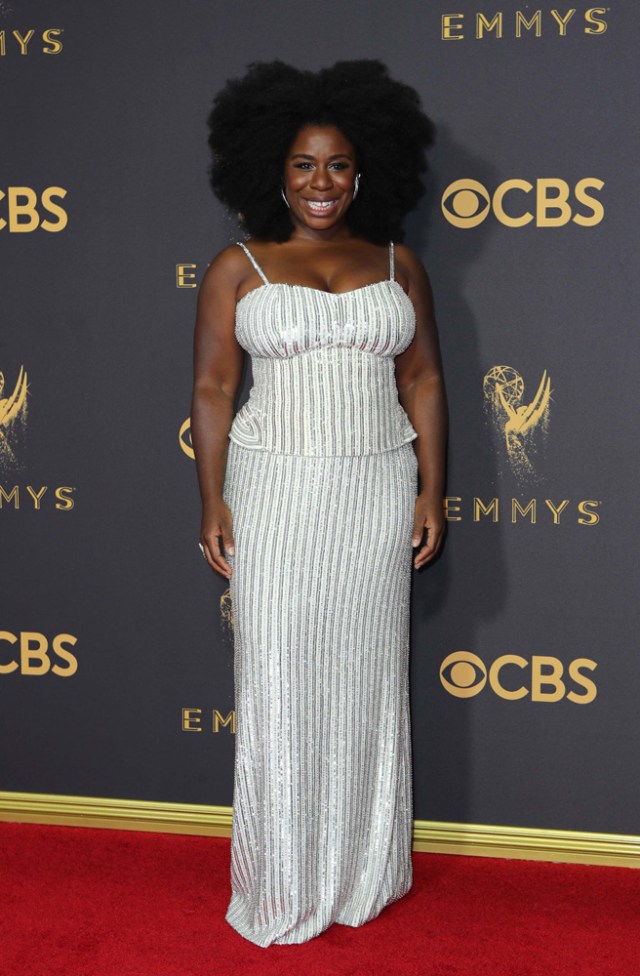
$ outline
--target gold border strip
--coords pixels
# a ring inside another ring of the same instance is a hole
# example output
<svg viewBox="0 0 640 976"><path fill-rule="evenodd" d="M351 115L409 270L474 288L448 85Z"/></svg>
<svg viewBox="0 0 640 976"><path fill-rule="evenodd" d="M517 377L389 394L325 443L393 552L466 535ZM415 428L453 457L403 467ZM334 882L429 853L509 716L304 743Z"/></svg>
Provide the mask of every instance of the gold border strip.
<svg viewBox="0 0 640 976"><path fill-rule="evenodd" d="M424 852L640 868L640 836L533 828L424 821L414 821L413 850ZM67 796L52 794L0 792L0 821L202 835L224 837L231 837L232 811L230 807L111 798Z"/></svg>
<svg viewBox="0 0 640 976"><path fill-rule="evenodd" d="M425 852L545 861L640 868L640 836L550 829L421 821L414 821L413 850Z"/></svg>

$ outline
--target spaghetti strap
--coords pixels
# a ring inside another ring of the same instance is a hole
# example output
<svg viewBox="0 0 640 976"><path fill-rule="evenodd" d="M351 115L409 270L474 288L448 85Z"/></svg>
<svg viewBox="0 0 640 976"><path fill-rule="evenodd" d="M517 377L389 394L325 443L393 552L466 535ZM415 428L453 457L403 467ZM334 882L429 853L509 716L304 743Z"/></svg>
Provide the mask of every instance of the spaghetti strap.
<svg viewBox="0 0 640 976"><path fill-rule="evenodd" d="M390 276L390 280L393 281L395 280L394 276L395 268L394 241L389 241L389 254Z"/></svg>
<svg viewBox="0 0 640 976"><path fill-rule="evenodd" d="M265 284L271 284L267 278L262 269L249 249L243 242L237 242L235 243L244 250L255 269L263 280Z"/></svg>

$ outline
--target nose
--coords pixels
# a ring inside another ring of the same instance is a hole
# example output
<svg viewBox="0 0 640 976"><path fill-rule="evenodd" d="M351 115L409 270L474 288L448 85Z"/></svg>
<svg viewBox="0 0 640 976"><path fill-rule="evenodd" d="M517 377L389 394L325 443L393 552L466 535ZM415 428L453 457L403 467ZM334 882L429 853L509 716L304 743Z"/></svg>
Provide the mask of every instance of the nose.
<svg viewBox="0 0 640 976"><path fill-rule="evenodd" d="M330 172L331 171L319 165L313 174L310 184L314 189L323 190L329 189L333 185Z"/></svg>

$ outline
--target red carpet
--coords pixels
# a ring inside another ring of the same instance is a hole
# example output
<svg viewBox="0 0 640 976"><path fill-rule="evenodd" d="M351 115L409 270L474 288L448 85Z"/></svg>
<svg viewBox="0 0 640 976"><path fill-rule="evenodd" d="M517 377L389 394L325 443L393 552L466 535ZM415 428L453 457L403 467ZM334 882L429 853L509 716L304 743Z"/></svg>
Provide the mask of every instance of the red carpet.
<svg viewBox="0 0 640 976"><path fill-rule="evenodd" d="M439 855L414 854L415 879L413 891L359 930L336 925L308 944L260 949L240 937L223 919L229 897L229 841L207 837L0 823L0 874L2 897L0 912L0 973L4 976L278 976L372 976L640 976L640 870Z"/></svg>

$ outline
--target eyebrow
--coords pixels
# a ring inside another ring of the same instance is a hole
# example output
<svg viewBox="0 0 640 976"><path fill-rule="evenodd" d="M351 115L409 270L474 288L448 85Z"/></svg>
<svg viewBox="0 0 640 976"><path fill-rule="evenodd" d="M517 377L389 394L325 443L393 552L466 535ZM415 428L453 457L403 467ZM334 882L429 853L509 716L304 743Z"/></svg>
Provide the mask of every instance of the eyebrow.
<svg viewBox="0 0 640 976"><path fill-rule="evenodd" d="M313 154L297 153L291 156L292 159L298 158L302 158L312 160L316 158ZM348 154L344 153L334 154L328 158L332 159L345 158L351 160L352 157Z"/></svg>

